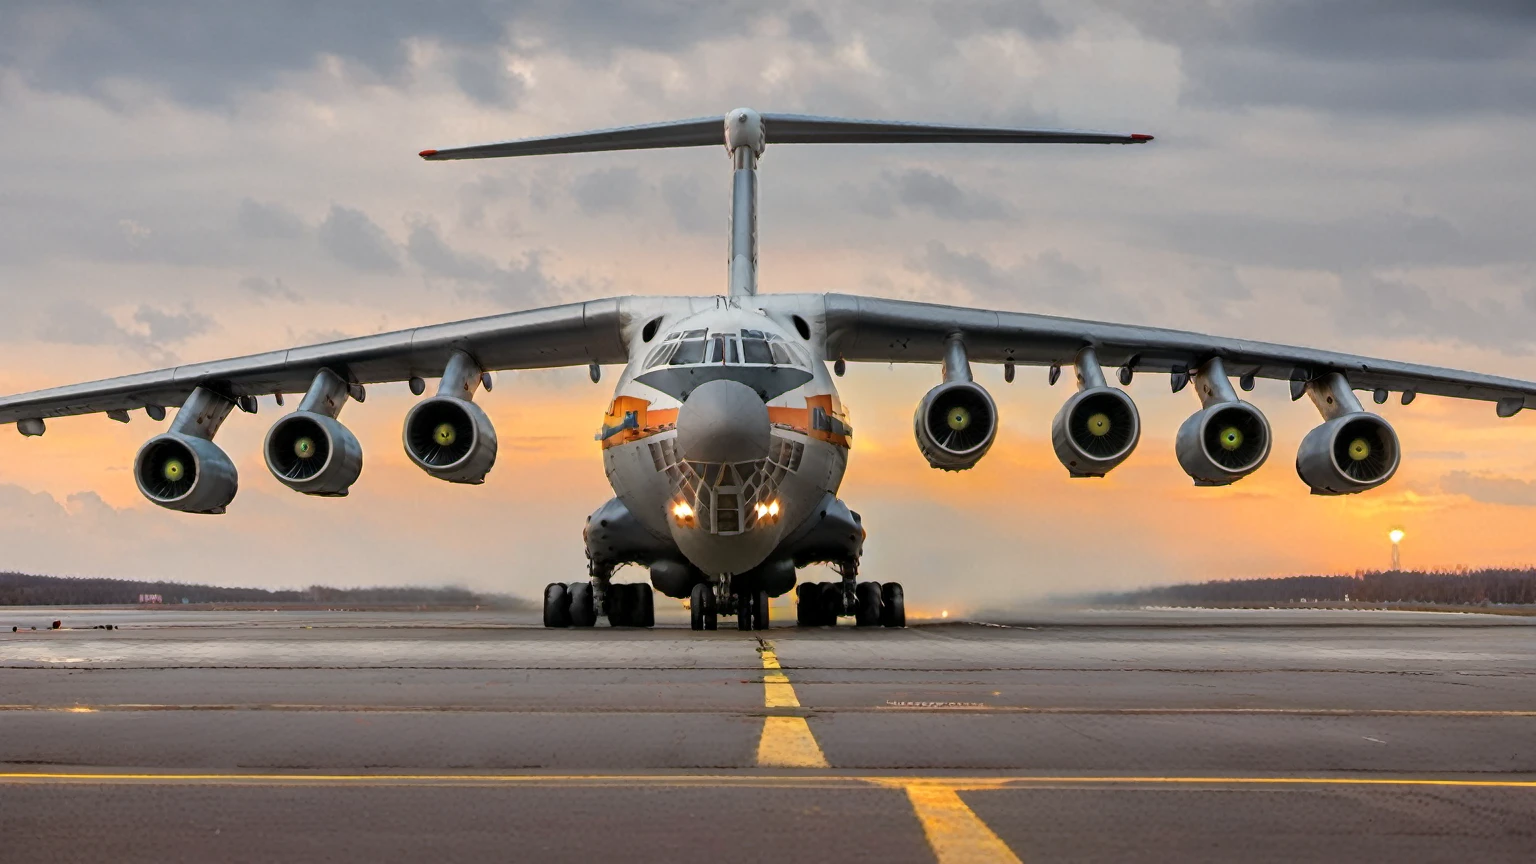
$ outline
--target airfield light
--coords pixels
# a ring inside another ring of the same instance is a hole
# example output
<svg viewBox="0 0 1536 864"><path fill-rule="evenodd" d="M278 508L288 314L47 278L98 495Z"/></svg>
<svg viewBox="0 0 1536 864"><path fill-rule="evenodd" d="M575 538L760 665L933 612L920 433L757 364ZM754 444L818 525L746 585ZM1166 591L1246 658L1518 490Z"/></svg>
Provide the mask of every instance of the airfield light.
<svg viewBox="0 0 1536 864"><path fill-rule="evenodd" d="M942 619L946 619L950 616L948 610L942 610L940 616Z"/></svg>
<svg viewBox="0 0 1536 864"><path fill-rule="evenodd" d="M1394 529L1389 533L1389 537L1392 543L1396 544L1401 542L1405 535L1403 531L1399 529Z"/></svg>
<svg viewBox="0 0 1536 864"><path fill-rule="evenodd" d="M1391 570L1396 571L1401 570L1400 559L1400 543L1406 534L1403 530L1394 528L1389 533L1389 538L1392 544L1391 551Z"/></svg>

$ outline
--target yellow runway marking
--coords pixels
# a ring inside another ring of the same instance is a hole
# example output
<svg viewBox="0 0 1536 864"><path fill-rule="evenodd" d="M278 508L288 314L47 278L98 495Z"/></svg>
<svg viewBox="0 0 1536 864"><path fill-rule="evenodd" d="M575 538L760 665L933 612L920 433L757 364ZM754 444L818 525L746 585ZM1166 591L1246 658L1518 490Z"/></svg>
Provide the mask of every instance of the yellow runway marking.
<svg viewBox="0 0 1536 864"><path fill-rule="evenodd" d="M992 862L1012 862L1020 864L1020 858L960 799L957 787L946 784L917 782L906 785L906 792L939 864L966 864Z"/></svg>
<svg viewBox="0 0 1536 864"><path fill-rule="evenodd" d="M829 766L805 718L801 717L774 716L765 718L757 753L757 765L764 767L810 768L825 768ZM759 650L764 671L764 705L768 708L799 708L800 704L787 677L782 670L771 643L765 641Z"/></svg>
<svg viewBox="0 0 1536 864"><path fill-rule="evenodd" d="M59 772L0 772L0 783L55 782L116 782L146 784L205 783L245 783L255 785L353 785L463 783L491 785L552 785L581 784L652 787L684 786L757 787L793 786L819 788L876 786L902 789L918 786L959 790L991 790L1099 785L1106 786L1206 785L1227 786L1362 786L1517 789L1536 790L1536 780L1489 780L1423 777L1103 776L998 775L965 777L877 774L837 774L825 773L788 775L758 774L478 774L474 773L430 774L335 774L174 772L159 773Z"/></svg>

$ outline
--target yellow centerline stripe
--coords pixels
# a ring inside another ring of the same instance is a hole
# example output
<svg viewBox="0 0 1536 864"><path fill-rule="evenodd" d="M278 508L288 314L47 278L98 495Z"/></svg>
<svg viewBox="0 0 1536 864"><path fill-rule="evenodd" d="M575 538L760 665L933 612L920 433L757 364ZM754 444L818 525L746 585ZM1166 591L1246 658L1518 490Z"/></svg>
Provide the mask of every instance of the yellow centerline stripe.
<svg viewBox="0 0 1536 864"><path fill-rule="evenodd" d="M761 767L804 768L829 768L828 763L805 718L798 716L770 716L765 718L757 752L757 764ZM799 708L800 703L787 676L783 672L771 642L764 641L759 651L764 671L764 704L766 708Z"/></svg>
<svg viewBox="0 0 1536 864"><path fill-rule="evenodd" d="M906 793L939 864L987 864L991 862L1021 864L1020 860L1006 844L963 802L955 788L937 784L914 783L906 787Z"/></svg>

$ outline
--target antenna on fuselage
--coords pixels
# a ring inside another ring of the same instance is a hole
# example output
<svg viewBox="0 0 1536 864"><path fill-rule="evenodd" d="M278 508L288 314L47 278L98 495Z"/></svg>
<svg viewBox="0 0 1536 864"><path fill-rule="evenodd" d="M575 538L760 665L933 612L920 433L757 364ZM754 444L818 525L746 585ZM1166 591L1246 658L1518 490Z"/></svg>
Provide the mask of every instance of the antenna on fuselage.
<svg viewBox="0 0 1536 864"><path fill-rule="evenodd" d="M894 121L871 121L784 114L763 114L740 107L724 117L723 140L734 167L729 252L729 296L751 296L757 294L757 163L768 143L1063 143L1140 144L1154 139L1151 135L1069 130L956 126ZM418 155L429 161L720 145L722 138L721 119L709 117L448 149L425 149Z"/></svg>

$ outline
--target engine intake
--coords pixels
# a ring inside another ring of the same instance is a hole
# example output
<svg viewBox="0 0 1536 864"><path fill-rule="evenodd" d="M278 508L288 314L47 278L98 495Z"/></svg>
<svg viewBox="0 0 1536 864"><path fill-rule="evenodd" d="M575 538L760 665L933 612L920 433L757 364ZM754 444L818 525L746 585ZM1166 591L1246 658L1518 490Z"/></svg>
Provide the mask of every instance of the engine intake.
<svg viewBox="0 0 1536 864"><path fill-rule="evenodd" d="M1237 401L1218 403L1193 414L1181 426L1176 437L1176 453L1180 466L1199 485L1207 486L1228 485L1252 473L1264 464L1270 452L1272 440L1269 423L1261 411L1249 403Z"/></svg>
<svg viewBox="0 0 1536 864"><path fill-rule="evenodd" d="M417 403L406 416L403 435L405 449L410 459L430 475L450 482L474 484L482 483L494 464L497 450L497 439L494 427L482 408L469 400L448 396L436 396Z"/></svg>
<svg viewBox="0 0 1536 864"><path fill-rule="evenodd" d="M1139 441L1140 428L1138 411L1133 400L1121 390L1104 385L1081 390L1068 399L1054 419L1052 426L1052 441L1057 456L1073 477L1101 477L1129 457Z"/></svg>
<svg viewBox="0 0 1536 864"><path fill-rule="evenodd" d="M952 471L972 468L986 453L995 440L997 429L997 413L994 401L985 389L971 381L949 381L930 390L920 402L914 416L914 430L919 449L931 467Z"/></svg>
<svg viewBox="0 0 1536 864"><path fill-rule="evenodd" d="M283 484L303 494L338 497L347 495L350 486L359 478L362 468L362 449L354 434L334 418L301 409L282 418L271 427L266 437L263 451L268 470Z"/></svg>
<svg viewBox="0 0 1536 864"><path fill-rule="evenodd" d="M1306 435L1298 450L1296 465L1298 474L1309 486L1314 494L1334 495L1358 493L1380 486L1393 476L1400 462L1400 445L1395 431L1387 421L1377 415L1362 411L1342 415L1321 424Z"/></svg>
<svg viewBox="0 0 1536 864"><path fill-rule="evenodd" d="M183 512L215 514L223 513L238 491L237 469L226 453L210 440L180 433L169 432L150 439L137 453L134 466L134 476L139 490L148 500L162 507Z"/></svg>

